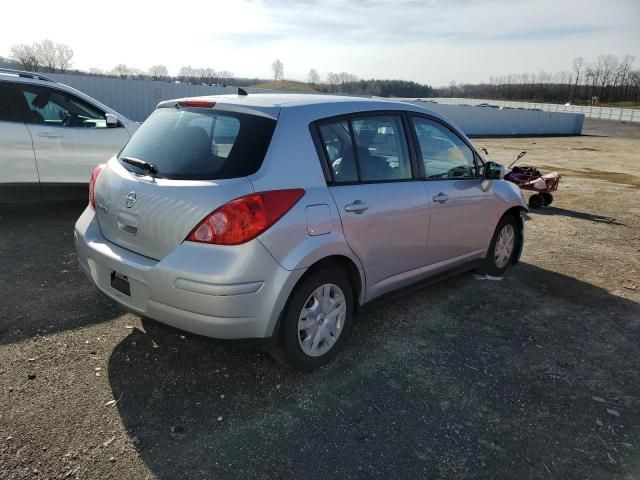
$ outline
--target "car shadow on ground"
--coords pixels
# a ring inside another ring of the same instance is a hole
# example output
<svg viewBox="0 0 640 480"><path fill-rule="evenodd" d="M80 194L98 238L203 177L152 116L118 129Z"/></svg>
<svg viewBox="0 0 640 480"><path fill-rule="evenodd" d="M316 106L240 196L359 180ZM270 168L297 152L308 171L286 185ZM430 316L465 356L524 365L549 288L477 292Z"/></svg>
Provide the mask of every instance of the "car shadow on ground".
<svg viewBox="0 0 640 480"><path fill-rule="evenodd" d="M0 256L2 267L0 271L0 344L15 342L38 335L73 329L87 325L106 321L122 314L122 310L100 293L79 270L74 242L73 229L75 222L86 206L86 200L70 202L43 203L28 205L0 205Z"/></svg>
<svg viewBox="0 0 640 480"><path fill-rule="evenodd" d="M595 222L621 226L625 226L625 224L618 222L615 218L584 212L576 211L558 207L550 206L536 209L531 209L529 213L544 215L559 215L582 220L586 220Z"/></svg>
<svg viewBox="0 0 640 480"><path fill-rule="evenodd" d="M361 312L344 352L336 362L307 375L279 367L267 354L248 348L224 345L146 320L114 349L109 361L109 380L121 419L147 468L159 479L200 478L517 478L607 478L640 474L640 385L637 380L640 334L640 305L582 281L527 264L519 264L500 282L477 281L470 275L463 275Z"/></svg>

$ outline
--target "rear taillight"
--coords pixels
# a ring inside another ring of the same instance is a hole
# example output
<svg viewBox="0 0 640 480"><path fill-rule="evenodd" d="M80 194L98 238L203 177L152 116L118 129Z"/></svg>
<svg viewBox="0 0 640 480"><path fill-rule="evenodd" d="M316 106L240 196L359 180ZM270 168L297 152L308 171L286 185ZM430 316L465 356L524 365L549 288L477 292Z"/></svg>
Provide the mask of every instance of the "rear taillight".
<svg viewBox="0 0 640 480"><path fill-rule="evenodd" d="M223 205L205 217L191 232L187 237L186 241L223 245L235 245L247 242L264 232L276 222L297 203L305 193L303 189L289 189L261 192L248 195L233 200Z"/></svg>
<svg viewBox="0 0 640 480"><path fill-rule="evenodd" d="M89 184L89 203L91 207L95 209L95 183L100 173L104 168L106 166L103 164L96 166L92 172Z"/></svg>

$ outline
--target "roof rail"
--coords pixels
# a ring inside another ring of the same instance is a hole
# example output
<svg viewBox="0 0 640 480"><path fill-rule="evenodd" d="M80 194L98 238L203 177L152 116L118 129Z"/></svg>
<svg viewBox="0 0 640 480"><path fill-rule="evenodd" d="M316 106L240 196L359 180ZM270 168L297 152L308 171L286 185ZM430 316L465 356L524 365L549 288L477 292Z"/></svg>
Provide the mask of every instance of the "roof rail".
<svg viewBox="0 0 640 480"><path fill-rule="evenodd" d="M38 73L6 68L0 68L0 73L6 73L16 75L20 77L40 80L53 82L58 83L57 81L47 76Z"/></svg>

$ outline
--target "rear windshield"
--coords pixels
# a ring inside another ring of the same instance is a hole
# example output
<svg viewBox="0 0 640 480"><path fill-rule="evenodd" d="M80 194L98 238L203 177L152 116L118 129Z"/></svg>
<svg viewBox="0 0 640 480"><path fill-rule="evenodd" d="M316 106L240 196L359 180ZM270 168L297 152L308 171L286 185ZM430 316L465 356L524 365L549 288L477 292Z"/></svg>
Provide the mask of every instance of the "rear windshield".
<svg viewBox="0 0 640 480"><path fill-rule="evenodd" d="M175 179L219 179L243 177L256 172L262 163L277 121L256 115L222 111L189 110L170 108L159 108L143 123L120 153L119 157L132 157L154 165L157 169L156 177ZM122 165L129 170L138 171L137 167L121 161Z"/></svg>

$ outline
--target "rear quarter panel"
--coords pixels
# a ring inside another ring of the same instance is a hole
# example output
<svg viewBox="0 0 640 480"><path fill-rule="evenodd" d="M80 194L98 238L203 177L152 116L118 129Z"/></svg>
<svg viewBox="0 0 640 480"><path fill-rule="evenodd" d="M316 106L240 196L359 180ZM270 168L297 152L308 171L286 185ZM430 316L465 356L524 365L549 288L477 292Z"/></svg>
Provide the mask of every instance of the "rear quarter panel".
<svg viewBox="0 0 640 480"><path fill-rule="evenodd" d="M294 109L283 109L263 164L257 173L249 177L256 191L264 191L291 188L304 188L305 194L295 206L271 228L258 238L281 266L289 270L306 269L324 258L335 255L344 256L352 260L360 272L362 285L365 284L363 269L358 259L348 246L343 235L341 221L334 201L328 189L314 143L309 130L309 125L314 117ZM327 205L329 214L330 231L319 235L310 235L305 208L315 205Z"/></svg>

